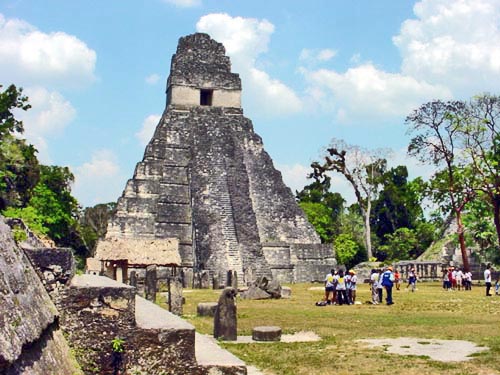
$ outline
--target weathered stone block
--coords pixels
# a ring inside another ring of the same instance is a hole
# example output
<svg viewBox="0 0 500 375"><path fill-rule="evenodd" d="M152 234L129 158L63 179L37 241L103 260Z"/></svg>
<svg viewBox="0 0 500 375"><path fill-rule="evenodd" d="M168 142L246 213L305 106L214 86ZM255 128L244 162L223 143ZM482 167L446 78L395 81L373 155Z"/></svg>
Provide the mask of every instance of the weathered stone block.
<svg viewBox="0 0 500 375"><path fill-rule="evenodd" d="M145 285L145 296L147 300L154 302L156 301L157 285L157 272L156 265L151 265L146 268Z"/></svg>
<svg viewBox="0 0 500 375"><path fill-rule="evenodd" d="M173 277L168 279L168 299L169 311L177 316L181 316L183 313L183 304L184 300L183 295L183 290L182 283L180 279L181 278Z"/></svg>
<svg viewBox="0 0 500 375"><path fill-rule="evenodd" d="M159 203L157 207L158 211L157 215L157 219L159 222L163 222L187 224L191 225L191 209L189 204L167 203Z"/></svg>
<svg viewBox="0 0 500 375"><path fill-rule="evenodd" d="M250 285L247 290L242 293L240 295L242 299L258 300L261 299L270 299L271 295L262 289L254 285Z"/></svg>
<svg viewBox="0 0 500 375"><path fill-rule="evenodd" d="M192 242L192 229L191 224L182 223L157 222L159 223L155 223L155 228L154 232L156 237L161 238L168 237L166 238L172 237L178 237L180 242Z"/></svg>
<svg viewBox="0 0 500 375"><path fill-rule="evenodd" d="M158 201L159 204L168 203L173 203L188 204L190 203L190 199L189 186L187 185L170 184L166 183L162 183L160 186L161 190L161 195Z"/></svg>
<svg viewBox="0 0 500 375"><path fill-rule="evenodd" d="M290 287L282 286L281 291L281 298L287 299L291 298L292 292L292 291Z"/></svg>
<svg viewBox="0 0 500 375"><path fill-rule="evenodd" d="M259 327L254 327L252 331L252 339L256 341L280 341L281 339L281 328L276 326L261 326Z"/></svg>

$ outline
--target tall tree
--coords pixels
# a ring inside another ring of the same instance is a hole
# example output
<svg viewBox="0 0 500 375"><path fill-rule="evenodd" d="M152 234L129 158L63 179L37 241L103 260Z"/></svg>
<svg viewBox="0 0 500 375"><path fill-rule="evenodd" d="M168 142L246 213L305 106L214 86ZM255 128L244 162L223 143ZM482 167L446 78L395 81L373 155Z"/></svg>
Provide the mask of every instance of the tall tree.
<svg viewBox="0 0 500 375"><path fill-rule="evenodd" d="M500 96L481 95L474 98L467 104L467 111L463 113L463 117L459 131L465 153L470 157L472 168L472 174L475 178L475 188L484 193L492 207L493 215L497 238L497 242L500 247L500 130L497 124L500 119Z"/></svg>
<svg viewBox="0 0 500 375"><path fill-rule="evenodd" d="M398 166L389 170L382 175L381 180L382 188L378 196L373 205L372 222L372 226L377 236L383 240L387 234L391 234L400 228L404 228L415 229L418 222L423 219L423 211L421 207L421 200L419 195L413 187L416 182L412 184L408 181L408 172L406 166Z"/></svg>
<svg viewBox="0 0 500 375"><path fill-rule="evenodd" d="M22 94L22 88L17 89L15 85L11 85L4 91L0 92L0 210L4 210L9 206L24 206L30 198L32 190L37 183L39 178L39 168L38 161L36 157L36 150L32 145L28 145L25 140L17 138L14 134L23 132L23 124L21 120L16 119L13 112L16 110L27 110L31 107L28 103L28 98Z"/></svg>
<svg viewBox="0 0 500 375"><path fill-rule="evenodd" d="M0 140L7 134L16 132L21 133L23 132L23 122L15 118L13 111L15 109L27 110L32 107L28 103L28 98L22 94L23 88L18 88L12 84L4 91L0 93ZM1 84L0 89L3 87Z"/></svg>
<svg viewBox="0 0 500 375"><path fill-rule="evenodd" d="M344 176L351 185L354 191L359 208L364 221L364 233L366 250L368 259L373 257L371 238L370 217L372 201L378 192L380 176L385 172L386 164L386 160L380 156L386 151L381 150L371 151L363 149L358 146L348 145L343 140L333 139L327 151L328 154L322 164L315 162L310 165L313 169L312 177L319 179L324 178L325 174L330 171L338 173Z"/></svg>
<svg viewBox="0 0 500 375"><path fill-rule="evenodd" d="M449 209L454 213L457 223L457 231L464 268L468 271L469 265L465 244L464 227L462 221L462 213L467 203L474 197L474 193L469 184L465 184L465 178L460 172L467 163L461 159L459 144L459 130L463 125L462 115L467 111L465 104L459 101L444 102L440 101L433 101L425 104L415 110L407 117L405 122L409 127L408 133L414 135L409 144L408 153L426 163L430 162L437 167L443 167L444 169L436 173L434 177L436 192L445 192L449 205Z"/></svg>
<svg viewBox="0 0 500 375"><path fill-rule="evenodd" d="M93 255L98 240L104 237L107 231L107 225L112 213L115 209L117 203L113 202L111 203L103 204L99 204L95 206L85 208L81 214L79 222L80 226L80 231L91 255Z"/></svg>

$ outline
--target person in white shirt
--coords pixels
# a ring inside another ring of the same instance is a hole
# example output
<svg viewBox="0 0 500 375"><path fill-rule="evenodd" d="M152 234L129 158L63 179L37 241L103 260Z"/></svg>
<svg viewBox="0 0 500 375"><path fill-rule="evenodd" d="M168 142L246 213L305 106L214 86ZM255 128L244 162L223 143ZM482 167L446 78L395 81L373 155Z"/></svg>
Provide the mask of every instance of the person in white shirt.
<svg viewBox="0 0 500 375"><path fill-rule="evenodd" d="M490 264L488 264L485 271L484 272L484 279L486 287L486 296L491 296L490 292L491 286L491 272L490 268L491 268Z"/></svg>
<svg viewBox="0 0 500 375"><path fill-rule="evenodd" d="M353 304L354 304L356 299L357 279L356 273L354 270L350 270L349 273L351 275L350 280L350 303Z"/></svg>
<svg viewBox="0 0 500 375"><path fill-rule="evenodd" d="M372 295L372 304L378 304L379 302L378 286L379 274L377 270L376 269L372 269L370 278L370 282Z"/></svg>
<svg viewBox="0 0 500 375"><path fill-rule="evenodd" d="M348 300L346 290L346 279L343 270L339 270L338 273L335 278L337 282L336 287L338 302L339 305L348 304Z"/></svg>
<svg viewBox="0 0 500 375"><path fill-rule="evenodd" d="M463 282L463 277L464 275L461 269L458 269L457 273L456 271L456 277L455 275L456 280L457 290L462 290Z"/></svg>
<svg viewBox="0 0 500 375"><path fill-rule="evenodd" d="M325 301L329 304L333 304L334 302L334 269L332 269L330 273L326 275L324 282L325 282Z"/></svg>

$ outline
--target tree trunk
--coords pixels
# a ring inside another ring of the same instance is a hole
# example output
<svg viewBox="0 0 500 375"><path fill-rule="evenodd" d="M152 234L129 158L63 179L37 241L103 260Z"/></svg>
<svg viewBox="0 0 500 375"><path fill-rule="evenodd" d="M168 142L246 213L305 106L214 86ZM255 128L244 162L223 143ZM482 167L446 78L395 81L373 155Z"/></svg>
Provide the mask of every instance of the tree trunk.
<svg viewBox="0 0 500 375"><path fill-rule="evenodd" d="M496 228L497 237L499 245L500 247L500 197L495 196L492 200L494 211L494 216L493 214L495 228Z"/></svg>
<svg viewBox="0 0 500 375"><path fill-rule="evenodd" d="M457 231L460 247L462 258L464 271L466 272L470 271L470 268L467 254L465 241L464 230L461 218L461 211L457 210L456 212L457 224Z"/></svg>
<svg viewBox="0 0 500 375"><path fill-rule="evenodd" d="M365 241L368 260L369 261L373 256L372 252L371 239L370 215L371 211L371 203L370 199L367 199L367 208L364 212L364 217L365 237Z"/></svg>

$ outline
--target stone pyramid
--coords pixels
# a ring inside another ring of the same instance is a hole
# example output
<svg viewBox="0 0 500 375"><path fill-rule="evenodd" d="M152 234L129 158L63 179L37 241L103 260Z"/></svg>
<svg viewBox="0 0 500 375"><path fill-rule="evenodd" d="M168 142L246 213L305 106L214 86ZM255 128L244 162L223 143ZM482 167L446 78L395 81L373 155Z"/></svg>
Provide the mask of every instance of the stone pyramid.
<svg viewBox="0 0 500 375"><path fill-rule="evenodd" d="M274 168L271 158L264 150L262 140L253 130L252 122L244 116L241 106L241 82L238 74L232 73L229 59L222 44L215 41L206 34L198 33L180 38L176 53L172 57L171 69L167 84L167 106L152 138L145 150L143 160L137 164L133 178L129 180L118 202L116 213L108 225L107 238L146 238L157 239L178 238L182 268L197 271L208 270L211 275L224 275L230 270L237 273L240 283L261 276L275 278L283 282L321 280L335 261L331 247L321 245L319 237L297 204L291 191L283 182L281 173Z"/></svg>

